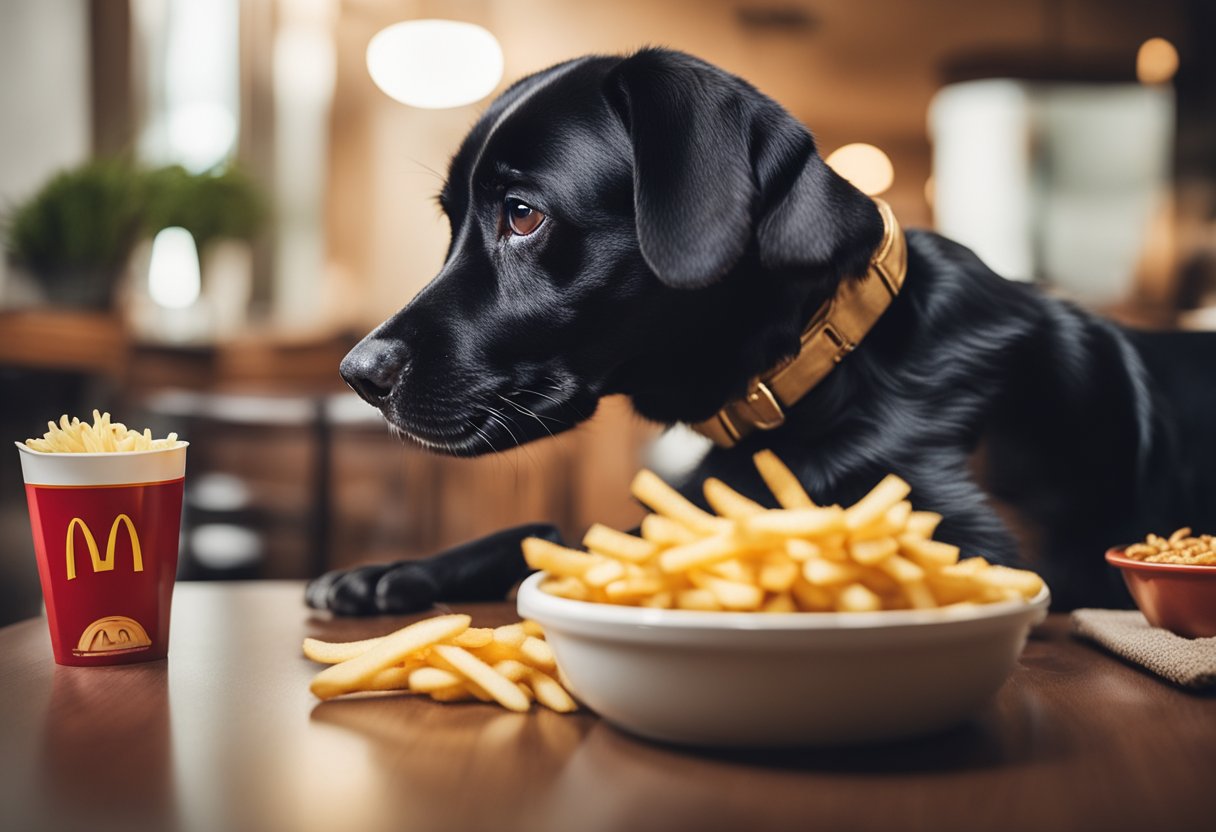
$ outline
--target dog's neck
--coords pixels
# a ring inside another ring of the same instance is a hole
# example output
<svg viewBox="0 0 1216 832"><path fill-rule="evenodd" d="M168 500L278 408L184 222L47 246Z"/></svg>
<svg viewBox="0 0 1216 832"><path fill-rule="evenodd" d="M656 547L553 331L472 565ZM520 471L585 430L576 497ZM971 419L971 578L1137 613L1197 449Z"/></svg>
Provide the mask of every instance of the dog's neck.
<svg viewBox="0 0 1216 832"><path fill-rule="evenodd" d="M756 430L772 430L785 422L785 412L830 374L837 364L856 347L885 311L902 287L907 269L907 250L904 235L891 209L884 201L875 199L884 224L883 238L873 255L866 273L856 280L842 280L832 297L819 307L801 334L799 352L750 380L746 395L729 402L710 418L692 425L693 429L709 438L722 447L731 447Z"/></svg>

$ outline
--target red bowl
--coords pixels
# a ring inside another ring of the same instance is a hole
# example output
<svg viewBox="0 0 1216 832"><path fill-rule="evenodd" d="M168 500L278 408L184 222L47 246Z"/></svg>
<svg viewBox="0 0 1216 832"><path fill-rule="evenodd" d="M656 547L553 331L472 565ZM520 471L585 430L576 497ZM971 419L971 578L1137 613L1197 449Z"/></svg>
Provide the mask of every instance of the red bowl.
<svg viewBox="0 0 1216 832"><path fill-rule="evenodd" d="M1197 565L1143 562L1123 556L1123 547L1116 547L1107 551L1105 557L1107 562L1120 569L1126 585L1140 610L1151 625L1163 628L1183 637L1196 638L1216 636L1216 565Z"/></svg>

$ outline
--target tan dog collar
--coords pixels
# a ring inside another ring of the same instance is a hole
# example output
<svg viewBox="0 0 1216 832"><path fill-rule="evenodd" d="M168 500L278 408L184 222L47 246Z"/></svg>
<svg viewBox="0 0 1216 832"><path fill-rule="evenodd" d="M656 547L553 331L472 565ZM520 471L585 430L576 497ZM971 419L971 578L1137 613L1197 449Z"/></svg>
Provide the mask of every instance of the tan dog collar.
<svg viewBox="0 0 1216 832"><path fill-rule="evenodd" d="M874 199L884 223L884 235L864 276L860 280L842 281L834 296L819 308L801 335L801 345L797 354L752 380L745 397L731 401L710 418L691 427L723 447L731 447L755 430L771 430L785 423L785 409L792 406L826 377L862 340L899 292L906 276L907 254L905 237L892 211L884 200Z"/></svg>

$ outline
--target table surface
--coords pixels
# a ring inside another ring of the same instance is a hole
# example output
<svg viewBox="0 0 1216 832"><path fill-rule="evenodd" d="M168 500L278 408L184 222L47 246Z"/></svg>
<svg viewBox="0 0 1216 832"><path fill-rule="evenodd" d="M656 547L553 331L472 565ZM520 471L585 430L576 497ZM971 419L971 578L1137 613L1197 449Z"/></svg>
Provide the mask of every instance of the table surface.
<svg viewBox="0 0 1216 832"><path fill-rule="evenodd" d="M907 829L962 830L1210 829L1216 809L1216 698L1182 692L1067 635L1067 619L1055 615L1032 636L1016 671L984 715L950 733L916 742L840 750L769 752L698 752L657 745L628 736L586 712L564 717L541 709L521 716L481 703L445 705L397 694L318 703L307 690L316 667L299 653L303 636L348 640L386 632L408 619L327 620L304 609L298 583L180 584L175 596L170 660L108 669L54 666L44 620L34 618L0 630L0 827L25 830L483 830L651 830ZM482 626L516 619L510 604L458 605Z"/></svg>

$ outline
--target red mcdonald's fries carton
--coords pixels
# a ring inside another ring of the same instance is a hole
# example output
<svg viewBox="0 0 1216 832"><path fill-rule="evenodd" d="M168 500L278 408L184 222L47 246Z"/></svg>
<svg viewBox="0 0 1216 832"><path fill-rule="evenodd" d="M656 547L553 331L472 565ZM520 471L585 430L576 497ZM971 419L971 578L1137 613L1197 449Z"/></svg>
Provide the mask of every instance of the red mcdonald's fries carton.
<svg viewBox="0 0 1216 832"><path fill-rule="evenodd" d="M140 451L85 453L42 453L18 442L39 571L55 659L61 665L85 666L108 665L157 660L167 656L171 601L177 564L187 442L174 442L170 446Z"/></svg>

